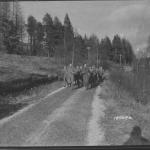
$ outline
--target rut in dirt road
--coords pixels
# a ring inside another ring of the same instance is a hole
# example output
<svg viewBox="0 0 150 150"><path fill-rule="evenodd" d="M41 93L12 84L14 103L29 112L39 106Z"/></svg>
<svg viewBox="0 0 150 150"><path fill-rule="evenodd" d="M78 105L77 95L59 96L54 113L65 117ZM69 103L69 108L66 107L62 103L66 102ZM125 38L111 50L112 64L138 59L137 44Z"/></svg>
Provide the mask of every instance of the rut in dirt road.
<svg viewBox="0 0 150 150"><path fill-rule="evenodd" d="M103 104L103 99L100 99L99 95L101 94L102 90L100 86L99 85L95 92L93 99L92 106L92 114L88 124L88 132L87 141L87 145L91 146L100 145L109 145L105 142L104 129L101 125L101 118L103 118L105 114L104 111L106 109L104 103Z"/></svg>
<svg viewBox="0 0 150 150"><path fill-rule="evenodd" d="M101 112L97 111L99 106L101 111L101 104L99 105L99 100L98 95L100 88L96 88L96 95L95 93L95 89L87 90L83 88L75 90L72 90L67 88L59 91L58 93L53 95L50 94L46 97L47 98L36 104L26 111L23 111L21 114L11 118L7 123L7 121L0 126L0 145L3 146L76 146L97 145L102 144L103 138L103 134L98 121L101 116ZM96 134L100 132L102 134Z"/></svg>
<svg viewBox="0 0 150 150"><path fill-rule="evenodd" d="M59 91L59 93L53 95L49 95L49 97L48 98L47 95L45 99L41 99L41 101L28 107L11 116L0 121L0 146L19 146L23 144L26 140L28 136L32 133L36 131L36 130L40 125L43 120L57 108L59 108L66 100L69 97L74 93L72 90L68 89L64 89L61 91Z"/></svg>
<svg viewBox="0 0 150 150"><path fill-rule="evenodd" d="M103 101L99 99L99 91L100 93L102 88L98 87L95 93L95 89L86 91L83 88L78 90L62 104L62 106L54 111L51 115L46 118L41 125L41 127L37 129L37 131L31 135L29 137L24 145L41 146L76 146L97 145L102 145L106 144L104 140L104 133L99 121L101 117L104 117L104 112L103 112L105 108L102 102Z"/></svg>
<svg viewBox="0 0 150 150"><path fill-rule="evenodd" d="M37 130L37 131L28 137L26 142L22 145L43 146L79 146L86 145L86 141L85 141L87 134L87 126L89 119L90 114L91 116L91 105L93 97L93 94L94 90L87 91L82 88L83 89L78 89L75 93L64 102L61 107L57 109L42 122L40 127Z"/></svg>

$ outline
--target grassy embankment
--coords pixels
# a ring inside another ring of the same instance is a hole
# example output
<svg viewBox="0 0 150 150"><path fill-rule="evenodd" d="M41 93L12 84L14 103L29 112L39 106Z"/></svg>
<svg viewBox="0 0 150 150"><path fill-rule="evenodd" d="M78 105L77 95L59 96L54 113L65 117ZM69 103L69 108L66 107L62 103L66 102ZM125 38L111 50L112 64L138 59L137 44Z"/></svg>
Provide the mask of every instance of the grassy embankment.
<svg viewBox="0 0 150 150"><path fill-rule="evenodd" d="M126 71L118 66L115 66L110 72L109 80L108 80L104 82L102 94L99 96L106 101L104 101L106 107L105 114L105 118L102 119L102 124L105 130L105 136L106 140L109 144L116 145L122 145L129 137L132 129L134 125L137 125L141 127L142 131L142 135L148 139L150 139L150 116L149 118L150 112L150 104L148 101L150 97L150 93L149 93L148 89L150 89L150 78L147 74L142 72L136 73L132 71ZM131 118L125 119L116 119L117 116L127 116Z"/></svg>
<svg viewBox="0 0 150 150"><path fill-rule="evenodd" d="M0 57L0 118L2 118L8 115L9 115L15 111L32 102L36 99L36 100L43 96L47 93L58 88L60 86L60 82L54 83L50 85L48 85L48 83L52 83L53 81L57 81L57 76L61 69L62 69L62 65L60 63L60 65L56 63L55 59L51 58L43 57L27 56L11 55L5 54L1 54Z"/></svg>

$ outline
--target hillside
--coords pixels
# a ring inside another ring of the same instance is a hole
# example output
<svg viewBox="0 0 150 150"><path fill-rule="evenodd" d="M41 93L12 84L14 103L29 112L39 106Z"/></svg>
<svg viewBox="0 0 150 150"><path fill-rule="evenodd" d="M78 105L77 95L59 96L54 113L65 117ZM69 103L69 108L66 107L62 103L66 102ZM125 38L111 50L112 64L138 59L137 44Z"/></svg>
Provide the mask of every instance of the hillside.
<svg viewBox="0 0 150 150"><path fill-rule="evenodd" d="M26 78L30 76L31 74L48 75L50 76L56 74L59 69L60 69L62 65L60 65L56 64L56 61L52 58L45 57L27 56L14 55L4 54L0 54L0 81L8 81L22 78Z"/></svg>

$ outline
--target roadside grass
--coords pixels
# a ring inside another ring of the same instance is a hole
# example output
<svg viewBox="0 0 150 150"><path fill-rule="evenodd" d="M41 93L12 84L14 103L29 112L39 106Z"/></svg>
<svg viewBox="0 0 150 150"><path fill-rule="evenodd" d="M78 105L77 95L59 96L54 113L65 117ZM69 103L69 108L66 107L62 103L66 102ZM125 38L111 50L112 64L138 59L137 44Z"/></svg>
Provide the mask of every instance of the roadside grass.
<svg viewBox="0 0 150 150"><path fill-rule="evenodd" d="M102 120L102 124L105 129L105 137L107 142L111 145L123 145L123 144L129 137L133 126L137 125L141 127L142 131L142 135L146 138L150 140L150 116L149 118L150 112L150 105L147 100L149 99L144 100L140 86L142 82L139 82L139 83L135 80L135 76L130 72L125 72L121 69L117 69L117 72L116 70L112 70L110 74L109 80L108 80L104 82L102 92L100 96L104 101L106 108L105 112L105 116ZM118 116L129 116L133 118L131 119L119 119L117 120L114 118ZM141 98L139 102L136 98L140 98L141 95ZM146 93L148 98L150 96Z"/></svg>
<svg viewBox="0 0 150 150"><path fill-rule="evenodd" d="M0 81L7 81L16 79L21 78L25 78L29 76L31 74L48 75L53 75L57 73L57 71L61 70L62 66L62 64L61 63L57 64L54 58L43 57L31 56L26 56L16 55L10 54L12 55L7 54L3 54L1 55L0 56Z"/></svg>
<svg viewBox="0 0 150 150"><path fill-rule="evenodd" d="M0 82L0 95L2 96L6 96L10 94L13 95L18 95L21 93L19 92L30 90L35 87L46 84L49 84L53 82L58 80L58 77L56 76L49 76L51 77L46 76L32 75L30 77L22 79L17 79L10 81Z"/></svg>
<svg viewBox="0 0 150 150"><path fill-rule="evenodd" d="M51 81L59 75L61 75L62 65L61 63L57 64L54 58L40 57L32 56L28 56L12 55L7 54L4 54L0 55L0 95L4 96L9 94L10 93L17 93L21 91L29 89L29 90L35 86L37 86L43 84L53 82Z"/></svg>
<svg viewBox="0 0 150 150"><path fill-rule="evenodd" d="M50 84L42 85L33 88L29 90L23 91L18 95L11 95L11 94L4 97L0 96L0 119L4 118L13 114L24 107L31 104L39 102L43 98L48 94L61 87L62 87L63 84L62 81L57 81L55 82Z"/></svg>
<svg viewBox="0 0 150 150"><path fill-rule="evenodd" d="M32 103L40 101L40 99L44 97L48 94L54 91L63 86L63 82L61 81L57 81L52 83L51 84L41 85L37 87L32 88L31 90L22 92L22 93L15 98L16 103L23 103L32 104Z"/></svg>
<svg viewBox="0 0 150 150"><path fill-rule="evenodd" d="M134 97L135 101L140 103L144 105L145 105L149 102L150 96L150 78L149 73L148 73L144 70L142 70L142 69L137 72L133 71L124 71L124 69L120 67L121 68L113 69L111 70L110 79L112 81L116 84L118 88L126 90L130 95Z"/></svg>
<svg viewBox="0 0 150 150"><path fill-rule="evenodd" d="M9 115L10 115L25 106L34 102L36 102L45 95L58 88L62 86L62 82L56 80L58 80L58 75L61 76L61 71L63 67L61 63L57 63L55 59L53 58L44 57L28 56L27 56L4 54L0 55L0 119ZM58 81L55 83L53 82Z"/></svg>

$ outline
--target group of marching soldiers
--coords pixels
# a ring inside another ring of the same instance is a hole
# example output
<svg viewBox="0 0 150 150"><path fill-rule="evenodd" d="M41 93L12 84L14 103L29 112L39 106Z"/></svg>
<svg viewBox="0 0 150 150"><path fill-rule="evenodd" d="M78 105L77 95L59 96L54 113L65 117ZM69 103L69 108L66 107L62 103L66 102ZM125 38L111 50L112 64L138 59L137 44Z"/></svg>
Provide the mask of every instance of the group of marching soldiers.
<svg viewBox="0 0 150 150"><path fill-rule="evenodd" d="M100 84L104 79L104 71L102 67L102 66L97 67L93 66L87 67L87 65L85 64L81 66L79 66L73 67L71 63L69 66L64 66L64 81L65 85L63 86L68 87L72 87L73 90L73 87L77 86L78 88L83 86L87 89L92 88Z"/></svg>

